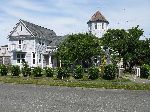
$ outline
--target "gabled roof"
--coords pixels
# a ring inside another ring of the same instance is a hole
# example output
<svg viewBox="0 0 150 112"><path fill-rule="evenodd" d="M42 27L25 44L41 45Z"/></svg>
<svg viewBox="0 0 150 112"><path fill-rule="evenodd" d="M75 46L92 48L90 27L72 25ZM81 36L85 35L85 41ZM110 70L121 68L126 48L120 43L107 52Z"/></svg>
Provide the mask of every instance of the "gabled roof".
<svg viewBox="0 0 150 112"><path fill-rule="evenodd" d="M91 17L91 19L86 23L95 22L105 22L109 24L109 23L102 14L98 11Z"/></svg>
<svg viewBox="0 0 150 112"><path fill-rule="evenodd" d="M31 33L33 37L47 39L47 40L51 40L52 38L57 37L56 33L52 30L39 26L32 23L28 22L24 20L20 20L22 19L18 20L20 21L17 25L20 23L24 25L27 30Z"/></svg>

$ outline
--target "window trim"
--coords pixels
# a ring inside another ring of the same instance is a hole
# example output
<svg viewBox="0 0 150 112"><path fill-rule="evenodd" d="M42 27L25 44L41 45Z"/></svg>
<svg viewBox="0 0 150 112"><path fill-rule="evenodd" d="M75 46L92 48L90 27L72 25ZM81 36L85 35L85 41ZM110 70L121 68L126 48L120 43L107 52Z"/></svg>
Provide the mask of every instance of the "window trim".
<svg viewBox="0 0 150 112"><path fill-rule="evenodd" d="M35 57L36 57L34 52L32 55L32 64L35 65Z"/></svg>
<svg viewBox="0 0 150 112"><path fill-rule="evenodd" d="M18 64L22 63L24 59L24 63L25 61L25 53L17 53L16 55L16 59ZM22 58L22 55L24 55L24 58ZM19 62L18 63L18 61L19 61Z"/></svg>
<svg viewBox="0 0 150 112"><path fill-rule="evenodd" d="M22 44L22 40L19 40L19 45Z"/></svg>
<svg viewBox="0 0 150 112"><path fill-rule="evenodd" d="M42 56L40 52L39 59L39 63L41 63L41 56Z"/></svg>

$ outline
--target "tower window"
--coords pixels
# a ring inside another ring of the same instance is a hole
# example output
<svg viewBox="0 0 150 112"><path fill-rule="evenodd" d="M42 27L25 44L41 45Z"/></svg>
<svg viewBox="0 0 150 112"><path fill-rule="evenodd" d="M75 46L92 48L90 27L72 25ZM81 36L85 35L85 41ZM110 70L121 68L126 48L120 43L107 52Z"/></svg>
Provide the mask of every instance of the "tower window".
<svg viewBox="0 0 150 112"><path fill-rule="evenodd" d="M97 23L95 23L95 29L97 29Z"/></svg>

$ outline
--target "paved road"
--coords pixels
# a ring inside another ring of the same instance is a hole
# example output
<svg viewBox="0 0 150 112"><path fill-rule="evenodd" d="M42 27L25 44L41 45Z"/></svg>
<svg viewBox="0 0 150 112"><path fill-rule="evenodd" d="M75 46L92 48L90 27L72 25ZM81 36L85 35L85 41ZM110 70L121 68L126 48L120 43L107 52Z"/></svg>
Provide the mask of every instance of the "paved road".
<svg viewBox="0 0 150 112"><path fill-rule="evenodd" d="M92 89L73 88L63 87L52 87L44 86L24 85L2 84L0 84L0 112L150 112L150 91L136 91L114 90Z"/></svg>

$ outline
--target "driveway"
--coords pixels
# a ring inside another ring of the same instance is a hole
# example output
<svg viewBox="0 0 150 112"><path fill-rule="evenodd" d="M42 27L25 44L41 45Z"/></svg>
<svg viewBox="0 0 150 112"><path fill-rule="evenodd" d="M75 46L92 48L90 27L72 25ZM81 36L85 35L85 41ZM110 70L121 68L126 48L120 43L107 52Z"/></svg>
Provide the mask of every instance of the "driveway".
<svg viewBox="0 0 150 112"><path fill-rule="evenodd" d="M89 89L62 87L37 86L33 85L24 85L4 84L0 84L0 112L150 112L150 91L138 91L116 90L94 89Z"/></svg>

